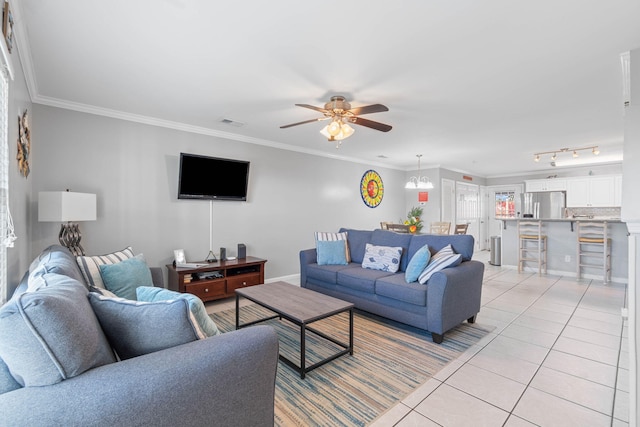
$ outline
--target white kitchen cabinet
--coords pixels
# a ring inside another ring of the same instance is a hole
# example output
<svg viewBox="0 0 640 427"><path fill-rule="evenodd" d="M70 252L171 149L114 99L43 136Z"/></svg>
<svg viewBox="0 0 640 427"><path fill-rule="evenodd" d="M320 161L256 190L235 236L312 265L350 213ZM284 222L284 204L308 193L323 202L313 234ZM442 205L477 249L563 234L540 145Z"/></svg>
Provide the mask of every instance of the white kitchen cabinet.
<svg viewBox="0 0 640 427"><path fill-rule="evenodd" d="M546 179L526 180L525 182L526 192L542 192L561 191L565 191L567 182L565 179L557 179Z"/></svg>
<svg viewBox="0 0 640 427"><path fill-rule="evenodd" d="M567 207L611 207L616 206L615 201L615 176L597 176L593 177L567 178L567 188L566 201Z"/></svg>

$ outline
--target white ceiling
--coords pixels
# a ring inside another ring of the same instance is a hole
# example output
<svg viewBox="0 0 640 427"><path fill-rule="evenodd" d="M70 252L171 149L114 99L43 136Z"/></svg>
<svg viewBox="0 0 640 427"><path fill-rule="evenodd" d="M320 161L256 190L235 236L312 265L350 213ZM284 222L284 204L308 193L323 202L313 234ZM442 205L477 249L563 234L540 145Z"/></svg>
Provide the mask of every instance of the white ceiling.
<svg viewBox="0 0 640 427"><path fill-rule="evenodd" d="M57 0L13 0L16 39L32 101L251 142L345 158L401 169L416 169L416 154L423 154L422 167L436 165L486 177L549 170L549 159L533 163L533 152L600 145L599 161L620 161L622 155L623 117L621 53L640 47L640 0L540 0L536 1L484 0L323 1L311 3L297 0L247 1L178 0ZM354 107L382 102L391 111L363 117L392 125L394 130L384 133L359 126L338 150L318 133L324 123L312 123L283 130L278 126L319 117L314 111L294 106L296 102L321 106L334 94L346 95ZM225 118L245 123L241 128L219 122ZM595 160L586 150L579 160Z"/></svg>

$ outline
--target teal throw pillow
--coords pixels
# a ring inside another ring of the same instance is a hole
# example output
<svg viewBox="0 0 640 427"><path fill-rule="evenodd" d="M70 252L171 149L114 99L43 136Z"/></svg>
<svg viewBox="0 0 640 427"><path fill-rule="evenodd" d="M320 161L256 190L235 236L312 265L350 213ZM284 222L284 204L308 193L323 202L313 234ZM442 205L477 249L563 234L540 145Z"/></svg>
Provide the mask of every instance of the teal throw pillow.
<svg viewBox="0 0 640 427"><path fill-rule="evenodd" d="M362 264L362 268L378 270L394 273L398 271L402 254L402 247L398 247L378 246L367 243L365 247L365 253Z"/></svg>
<svg viewBox="0 0 640 427"><path fill-rule="evenodd" d="M186 299L154 302L142 302L119 298L108 298L97 293L89 292L89 300L107 338L117 354L123 360L177 346L200 339L206 338L190 311Z"/></svg>
<svg viewBox="0 0 640 427"><path fill-rule="evenodd" d="M317 260L318 265L348 265L346 254L346 240L324 241L319 240L316 242Z"/></svg>
<svg viewBox="0 0 640 427"><path fill-rule="evenodd" d="M136 289L137 300L147 302L166 301L179 299L183 299L187 301L191 312L202 330L208 337L221 334L215 323L209 316L206 311L205 305L201 299L194 295L189 293L181 293L169 290L163 288L142 286Z"/></svg>
<svg viewBox="0 0 640 427"><path fill-rule="evenodd" d="M99 266L101 278L107 290L112 292L119 297L134 300L136 299L136 288L140 286L153 286L152 275L141 253L132 258L113 264L105 264Z"/></svg>
<svg viewBox="0 0 640 427"><path fill-rule="evenodd" d="M425 245L417 251L410 260L405 272L405 281L408 283L416 282L423 271L427 266L431 257L430 249L429 249L428 245Z"/></svg>
<svg viewBox="0 0 640 427"><path fill-rule="evenodd" d="M419 283L426 284L430 277L437 272L449 267L454 267L460 264L462 260L462 255L454 252L450 244L449 244L433 256L425 269L420 275L418 279Z"/></svg>

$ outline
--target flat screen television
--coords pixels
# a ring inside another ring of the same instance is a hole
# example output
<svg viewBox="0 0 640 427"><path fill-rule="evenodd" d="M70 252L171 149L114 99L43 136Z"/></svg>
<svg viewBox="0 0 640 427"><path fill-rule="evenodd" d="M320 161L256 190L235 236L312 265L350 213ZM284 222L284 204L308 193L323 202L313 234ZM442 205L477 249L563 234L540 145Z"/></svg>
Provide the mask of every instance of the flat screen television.
<svg viewBox="0 0 640 427"><path fill-rule="evenodd" d="M246 201L247 195L250 162L246 161L211 157L193 154L181 153L180 158L178 193L178 199L226 200L235 201Z"/></svg>

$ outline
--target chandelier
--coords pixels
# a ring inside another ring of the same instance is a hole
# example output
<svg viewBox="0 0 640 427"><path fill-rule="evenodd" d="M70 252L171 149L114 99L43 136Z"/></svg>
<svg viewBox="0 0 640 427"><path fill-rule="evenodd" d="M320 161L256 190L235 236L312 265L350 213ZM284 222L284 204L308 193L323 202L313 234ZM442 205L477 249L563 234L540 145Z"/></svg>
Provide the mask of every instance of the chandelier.
<svg viewBox="0 0 640 427"><path fill-rule="evenodd" d="M422 156L421 154L417 154L418 162L418 176L412 176L407 182L405 186L406 189L433 189L434 185L433 184L428 177L424 176L420 176L420 160Z"/></svg>

